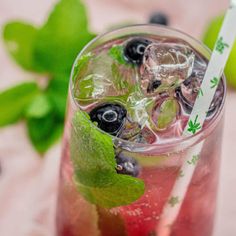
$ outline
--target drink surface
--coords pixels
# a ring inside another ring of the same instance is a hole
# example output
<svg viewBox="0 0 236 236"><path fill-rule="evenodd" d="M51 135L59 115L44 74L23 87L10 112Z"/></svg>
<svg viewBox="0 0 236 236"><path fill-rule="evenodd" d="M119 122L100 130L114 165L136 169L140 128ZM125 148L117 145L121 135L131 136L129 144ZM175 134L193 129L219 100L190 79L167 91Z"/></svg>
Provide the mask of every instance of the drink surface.
<svg viewBox="0 0 236 236"><path fill-rule="evenodd" d="M201 95L200 86L208 63L207 59L189 44L178 38L140 34L118 38L105 42L85 53L76 60L72 76L72 87L67 118L61 167L57 217L57 228L58 236L78 236L82 235L101 236L157 236L156 230L165 203L172 205L178 204L179 199L174 197L170 198L171 191L176 180L183 177L180 171L181 166L189 148L164 149L170 144L176 142L181 144L182 134L193 106L196 97ZM221 141L222 123L221 119L204 139L204 144L200 157L188 164L197 165L179 214L176 221L171 227L171 236L210 236L212 233L216 199ZM218 86L215 97L209 109L203 129L207 129L218 115L222 107L225 88L224 80L212 81L212 86ZM193 134L198 130L193 127Z"/></svg>
<svg viewBox="0 0 236 236"><path fill-rule="evenodd" d="M101 129L110 134L132 142L153 144L173 141L181 136L193 106L195 99L200 93L199 88L207 67L207 60L186 42L180 39L150 36L133 36L111 41L99 46L77 61L78 64L84 61L85 65L83 73L79 73L75 74L75 78L73 91L75 99L81 109L87 112L93 122L97 122L97 126ZM215 97L209 109L206 125L216 114L223 100L224 90L223 80L218 81L212 81L212 86L218 86Z"/></svg>

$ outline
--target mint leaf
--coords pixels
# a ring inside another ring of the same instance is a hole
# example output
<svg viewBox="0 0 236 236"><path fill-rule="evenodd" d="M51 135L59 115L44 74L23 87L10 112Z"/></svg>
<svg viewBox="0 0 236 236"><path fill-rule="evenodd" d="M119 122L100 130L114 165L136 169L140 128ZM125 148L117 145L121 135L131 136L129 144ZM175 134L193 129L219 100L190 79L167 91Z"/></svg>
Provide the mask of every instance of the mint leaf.
<svg viewBox="0 0 236 236"><path fill-rule="evenodd" d="M89 201L100 206L109 208L112 207L129 204L138 199L144 192L144 184L142 180L126 175L121 175L117 174L115 168L116 168L115 155L112 138L108 135L95 128L89 120L87 113L81 111L77 111L73 120L73 127L71 141L71 157L74 168L75 178L74 178L79 191Z"/></svg>
<svg viewBox="0 0 236 236"><path fill-rule="evenodd" d="M78 52L95 36L88 32L87 25L88 25L86 12L85 7L80 0L61 0L56 4L47 21L43 27L39 30L37 38L35 43L35 58L41 65L41 67L52 73L69 73L71 69L73 62Z"/></svg>
<svg viewBox="0 0 236 236"><path fill-rule="evenodd" d="M17 85L6 90L1 92L0 95L0 126L2 126L10 124L15 122L22 118L26 109L31 102L34 97L38 94L39 90L37 84L34 82L24 82L24 83Z"/></svg>
<svg viewBox="0 0 236 236"><path fill-rule="evenodd" d="M72 77L72 81L74 81L75 82L79 74L82 79L84 77L88 69L89 63L89 61L93 58L93 54L91 53L87 53L89 54L82 55L75 63Z"/></svg>
<svg viewBox="0 0 236 236"><path fill-rule="evenodd" d="M89 121L86 113L78 111L75 115L73 122L72 140L71 151L71 156L74 166L76 178L83 184L90 186L102 186L110 184L110 180L116 172L115 167L116 167L115 156L112 139L107 135L102 133L94 127Z"/></svg>
<svg viewBox="0 0 236 236"><path fill-rule="evenodd" d="M63 123L59 122L58 121L53 112L50 113L40 118L27 118L27 126L28 134L32 143L36 150L40 153L44 153L51 145L55 143L61 135L62 133L63 127Z"/></svg>
<svg viewBox="0 0 236 236"><path fill-rule="evenodd" d="M143 195L144 191L144 186L143 182L139 179L130 176L120 175L115 175L111 182L109 186L99 187L95 187L85 186L81 184L78 183L77 187L81 193L86 199L94 204L98 205L102 207L109 208L125 205L127 205L135 201L141 196Z"/></svg>
<svg viewBox="0 0 236 236"><path fill-rule="evenodd" d="M163 102L160 109L160 113L158 117L158 127L159 129L163 129L167 127L173 122L177 115L179 111L179 107L178 103L175 99L171 98L173 99L169 99Z"/></svg>
<svg viewBox="0 0 236 236"><path fill-rule="evenodd" d="M127 90L131 89L131 87L129 83L128 83L126 78L127 74L126 76L121 74L121 69L117 63L112 63L111 67L113 79L113 83L117 90L122 90L129 89Z"/></svg>
<svg viewBox="0 0 236 236"><path fill-rule="evenodd" d="M89 62L93 59L93 55L91 52L80 57L75 63L73 72L72 77L72 81L73 81L75 85L74 85L76 89L74 89L74 93L75 97L82 99L90 98L91 97L94 90L94 81L93 74L88 74L89 65L90 63Z"/></svg>
<svg viewBox="0 0 236 236"><path fill-rule="evenodd" d="M123 46L119 45L113 45L115 46L111 47L108 53L108 55L109 55L116 61L120 64L127 64L127 62L124 57L124 50Z"/></svg>
<svg viewBox="0 0 236 236"><path fill-rule="evenodd" d="M46 93L50 101L53 106L54 111L58 118L62 121L64 121L65 112L66 108L67 94L68 94L69 76L67 75L55 75L51 81L50 79Z"/></svg>
<svg viewBox="0 0 236 236"><path fill-rule="evenodd" d="M37 70L34 60L33 56L34 44L36 37L37 37L38 29L31 25L27 23L19 22L10 22L4 26L3 33L3 38L7 49L9 53L16 62L25 69L27 70L31 70L32 71Z"/></svg>
<svg viewBox="0 0 236 236"><path fill-rule="evenodd" d="M91 74L80 80L78 80L77 84L76 91L78 94L77 98L82 99L91 98L94 90L94 76L95 75Z"/></svg>
<svg viewBox="0 0 236 236"><path fill-rule="evenodd" d="M39 94L38 96L34 97L34 98L27 109L25 113L26 116L32 118L39 118L43 117L49 113L52 109L51 103L50 102L48 98L45 94Z"/></svg>

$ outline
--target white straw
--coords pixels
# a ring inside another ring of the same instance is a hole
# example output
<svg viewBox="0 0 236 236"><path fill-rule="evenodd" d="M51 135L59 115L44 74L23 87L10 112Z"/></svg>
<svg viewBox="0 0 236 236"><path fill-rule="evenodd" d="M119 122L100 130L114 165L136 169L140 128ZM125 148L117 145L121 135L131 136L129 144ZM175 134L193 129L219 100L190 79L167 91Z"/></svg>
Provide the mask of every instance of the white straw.
<svg viewBox="0 0 236 236"><path fill-rule="evenodd" d="M236 19L236 0L232 0L229 8L227 12L210 60L195 103L186 128L183 133L183 135L188 136L192 135L200 131L206 118L207 112L211 104L226 63L235 40L236 34L236 29L235 25ZM176 181L169 198L163 209L163 212L156 230L158 236L169 236L171 233L173 225L179 213L194 172L203 146L203 141L189 149L180 171L180 177Z"/></svg>

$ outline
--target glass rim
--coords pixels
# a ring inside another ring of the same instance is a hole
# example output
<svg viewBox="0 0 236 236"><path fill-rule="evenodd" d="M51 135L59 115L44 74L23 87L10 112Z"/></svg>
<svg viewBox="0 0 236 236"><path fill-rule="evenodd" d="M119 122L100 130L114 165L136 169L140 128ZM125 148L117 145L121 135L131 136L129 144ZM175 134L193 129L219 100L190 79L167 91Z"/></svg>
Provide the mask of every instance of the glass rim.
<svg viewBox="0 0 236 236"><path fill-rule="evenodd" d="M226 96L226 80L224 72L222 76L224 87L223 100L216 114L211 118L209 123L205 127L195 134L190 136L181 136L177 138L173 139L169 139L165 140L160 143L152 143L154 144L146 143L142 143L134 142L117 137L105 132L99 128L85 116L85 117L91 124L94 128L107 135L111 137L113 141L117 142L120 144L124 144L129 147L134 147L142 149L152 149L158 148L159 151L173 148L180 146L184 149L192 146L199 142L209 135L211 132L217 125L223 115L224 107ZM175 37L174 34L178 34L187 38L195 43L199 46L208 54L209 58L206 59L209 60L212 51L204 44L199 40L185 33L180 30L165 26L153 24L134 24L107 31L97 36L88 43L85 46L78 54L73 64L70 76L69 89L69 95L72 101L76 108L82 111L79 105L75 99L73 92L73 74L76 63L85 52L90 47L96 42L100 39L111 34L122 32L129 29L139 29L143 28L143 30L138 33L148 34L145 30L145 28L153 28L153 34L156 35L154 30L161 30L174 35L171 36ZM133 35L128 33L125 35ZM188 43L193 47L189 42L185 40Z"/></svg>

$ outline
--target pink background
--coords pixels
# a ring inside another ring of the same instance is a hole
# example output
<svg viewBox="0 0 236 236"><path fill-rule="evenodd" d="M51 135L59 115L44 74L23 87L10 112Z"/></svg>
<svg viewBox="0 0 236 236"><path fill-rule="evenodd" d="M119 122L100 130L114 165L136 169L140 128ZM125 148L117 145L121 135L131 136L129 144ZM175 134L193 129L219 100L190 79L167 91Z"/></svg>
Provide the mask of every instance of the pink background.
<svg viewBox="0 0 236 236"><path fill-rule="evenodd" d="M37 155L33 149L26 135L24 123L20 123L0 130L0 162L2 166L2 173L0 177L0 236L50 236L54 235L53 227L55 208L57 178L60 154L60 144L55 145L43 158ZM155 10L162 10L170 16L171 22L171 26L182 30L196 37L200 38L207 20L219 13L227 7L227 0L222 0L218 1L212 0L148 0L122 0L118 1L104 0L86 0L91 20L91 28L97 32L105 30L111 25L126 21L131 21L139 23L143 23L147 21L149 13ZM222 164L217 218L214 236L236 236L236 190L235 186L236 180L236 148L235 141L236 127L235 123L236 115L236 91L229 91L227 101ZM42 0L38 1L26 0L0 0L0 29L6 21L19 18L39 24L43 21L49 10L55 0ZM23 71L10 60L4 49L2 41L0 39L0 90L20 81L34 78L36 76Z"/></svg>

